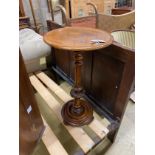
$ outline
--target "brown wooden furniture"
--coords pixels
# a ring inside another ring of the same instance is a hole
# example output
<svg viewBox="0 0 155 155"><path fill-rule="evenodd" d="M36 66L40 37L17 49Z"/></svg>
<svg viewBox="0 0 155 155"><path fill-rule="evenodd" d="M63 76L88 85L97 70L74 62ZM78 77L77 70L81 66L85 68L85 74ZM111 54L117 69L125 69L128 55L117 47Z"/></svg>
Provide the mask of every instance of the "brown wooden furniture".
<svg viewBox="0 0 155 155"><path fill-rule="evenodd" d="M116 43L114 43L107 48L100 50L83 54L84 59L84 63L82 71L82 84L84 87L86 96L85 97L90 99L92 103L96 108L98 110L102 113L107 112L109 116L116 119L121 120L122 115L123 115L130 92L134 78L134 56L135 58L134 50L128 49ZM74 79L73 60L73 54L66 52L57 51L57 49L54 49L52 55L53 63L52 67L54 71L67 81L73 83Z"/></svg>
<svg viewBox="0 0 155 155"><path fill-rule="evenodd" d="M74 87L71 92L72 97L74 97L74 100L72 100L66 103L63 107L62 112L62 116L64 120L64 123L74 126L81 126L87 124L91 122L93 118L93 111L91 107L86 101L80 99L82 98L84 93L83 90L81 83L81 70L83 63L83 59L82 52L86 51L90 51L99 49L104 48L110 45L113 41L112 36L108 33L104 31L99 30L90 28L85 28L81 29L80 27L66 27L64 28L58 29L48 32L44 37L44 41L53 47L62 50L61 52L66 52L63 50L67 50L74 54L75 72L75 83ZM102 40L105 42L103 43L91 43L92 39L93 41L95 39Z"/></svg>
<svg viewBox="0 0 155 155"><path fill-rule="evenodd" d="M96 28L110 32L110 33L115 30L122 29L131 29L131 27L135 22L135 12L134 10L128 13L127 13L120 15L107 15L98 13L96 6L92 3L87 3L87 5L90 5L93 9L95 13L91 13L91 15L90 16L86 16L78 18L71 18L70 20L66 14L65 8L63 6L59 7L61 10L63 14L64 15L62 15L65 22L63 25L64 26L72 26L89 27ZM60 25L51 20L47 20L48 29L49 31L53 29L54 28L62 27L62 25Z"/></svg>
<svg viewBox="0 0 155 155"><path fill-rule="evenodd" d="M135 55L134 50L125 47L120 44L115 42L111 45L103 49L94 51L84 52L83 54L84 62L82 70L82 84L84 88L85 92L84 98L86 98L100 115L107 118L114 124L112 128L114 132L111 134L110 139L113 140L124 113L128 99L134 83L134 75ZM52 54L52 64L51 68L60 76L71 84L73 84L74 80L74 54L68 51L64 52L53 47ZM49 30L58 28L63 27L49 20Z"/></svg>
<svg viewBox="0 0 155 155"><path fill-rule="evenodd" d="M42 25L37 23L34 10L33 5L33 4L32 0L29 0L29 2L30 6L33 19L34 23L34 25L33 27L30 23L30 18L26 16L24 9L23 2L23 0L20 0L19 3L19 29L29 28L34 29L38 34L39 32L39 31Z"/></svg>
<svg viewBox="0 0 155 155"><path fill-rule="evenodd" d="M112 15L117 15L124 14L130 12L134 10L134 8L130 7L119 7L117 8L113 8L112 11Z"/></svg>
<svg viewBox="0 0 155 155"><path fill-rule="evenodd" d="M22 0L19 0L19 17L21 17L25 16L25 13Z"/></svg>
<svg viewBox="0 0 155 155"><path fill-rule="evenodd" d="M20 155L27 155L31 154L35 147L37 143L40 139L42 136L44 130L44 126L41 118L40 113L35 100L32 87L29 80L23 60L21 53L19 53L19 96L19 149Z"/></svg>

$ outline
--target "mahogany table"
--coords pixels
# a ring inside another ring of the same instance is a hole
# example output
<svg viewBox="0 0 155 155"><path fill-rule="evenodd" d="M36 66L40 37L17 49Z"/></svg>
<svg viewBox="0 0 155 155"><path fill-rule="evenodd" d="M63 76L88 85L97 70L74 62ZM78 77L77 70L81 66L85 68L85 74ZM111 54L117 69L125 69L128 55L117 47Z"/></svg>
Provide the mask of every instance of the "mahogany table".
<svg viewBox="0 0 155 155"><path fill-rule="evenodd" d="M77 126L82 126L90 123L93 119L93 110L89 103L87 101L80 99L84 96L84 91L81 84L81 68L83 64L83 58L82 53L85 52L94 50L104 48L112 44L113 38L110 34L104 31L97 29L82 27L67 27L63 28L59 28L49 32L44 35L44 41L48 44L55 48L59 49L66 50L72 52L74 52L75 64L75 83L74 87L71 91L71 95L74 99L70 101L69 101L65 104L64 105L61 112L63 120L66 125ZM105 42L101 42L93 43L92 40L102 40Z"/></svg>

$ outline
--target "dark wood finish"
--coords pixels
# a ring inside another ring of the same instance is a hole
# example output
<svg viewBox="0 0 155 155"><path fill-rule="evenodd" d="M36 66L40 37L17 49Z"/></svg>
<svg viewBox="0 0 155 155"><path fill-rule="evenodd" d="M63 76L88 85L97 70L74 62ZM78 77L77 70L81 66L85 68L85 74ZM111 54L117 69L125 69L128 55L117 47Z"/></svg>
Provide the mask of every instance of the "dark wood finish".
<svg viewBox="0 0 155 155"><path fill-rule="evenodd" d="M110 125L108 125L108 128L110 132L109 131L107 138L108 136L108 140L109 138L111 142L114 142L114 138L116 137L116 134L120 125L121 124L117 121L113 121L113 123L112 121Z"/></svg>
<svg viewBox="0 0 155 155"><path fill-rule="evenodd" d="M113 8L112 11L112 15L117 15L124 14L130 12L134 10L132 7L119 7L117 8Z"/></svg>
<svg viewBox="0 0 155 155"><path fill-rule="evenodd" d="M93 120L93 110L91 106L86 101L79 99L83 97L84 93L81 83L81 68L83 64L83 57L81 53L79 52L75 52L74 56L75 66L75 82L74 87L71 91L71 96L75 99L68 102L63 106L62 111L62 116L64 120L64 123L67 124L74 126L80 126L88 124Z"/></svg>
<svg viewBox="0 0 155 155"><path fill-rule="evenodd" d="M84 27L83 28L79 27L64 27L66 28L61 28L57 30L58 29L49 32L44 35L44 41L48 44L55 48L60 49L72 51L83 51L81 52L87 51L99 49L109 46L112 43L113 39L113 38L108 32L97 29L90 28ZM91 40L96 39L97 39L105 41L104 43L98 43L100 44L92 43L91 42Z"/></svg>
<svg viewBox="0 0 155 155"><path fill-rule="evenodd" d="M64 51L66 52L60 52L62 53L56 52L52 52L52 65L56 67L59 71L60 73L62 69L63 70L62 74L64 74L66 76L70 74L69 72L70 68L69 69L70 65L69 67L70 57L70 52L68 51ZM47 20L47 26L49 31L52 30L59 28L62 28L62 26L53 21L49 20ZM53 47L52 51L54 51L55 50ZM57 50L58 50L57 48L56 51ZM67 63L64 63L65 62Z"/></svg>
<svg viewBox="0 0 155 155"><path fill-rule="evenodd" d="M20 65L19 72L19 149L20 155L28 155L32 153L37 143L40 139L43 133L44 129L43 120L42 122L41 116L34 97L33 90L28 77L21 53L19 53L19 67ZM32 110L29 112L28 113L28 108L29 110L31 105Z"/></svg>
<svg viewBox="0 0 155 155"><path fill-rule="evenodd" d="M83 58L82 53L86 53L84 52L87 51L104 48L111 44L113 40L112 36L108 33L104 31L99 30L90 28L86 28L86 27L82 29L79 27L64 27L66 28L62 28L51 31L44 35L44 41L50 45L56 48L59 53L64 52L66 52L62 50L69 50L74 56L74 66L75 64L74 74L75 82L74 87L71 91L71 96L75 99L66 103L63 107L61 112L63 117L64 123L73 126L81 126L85 125L89 123L93 120L93 112L92 107L87 103L88 102L80 99L84 96L84 93L81 82L81 70L83 63ZM93 43L92 45L91 40L96 39L97 39L106 41L103 43Z"/></svg>
<svg viewBox="0 0 155 155"><path fill-rule="evenodd" d="M82 72L81 70L82 74L81 80L82 84L82 85L86 91L87 92L89 92L91 87L90 86L91 81L90 76L91 78L91 72L92 72L90 67L92 64L92 52L85 52L87 53L83 53L83 61L84 59L83 63ZM69 59L70 57L69 68L69 72L68 70L69 74L67 75L70 75L70 80L73 81L75 80L74 73L74 55L71 53L70 52ZM62 67L61 69L63 69ZM56 62L57 64L57 61Z"/></svg>
<svg viewBox="0 0 155 155"><path fill-rule="evenodd" d="M118 119L120 121L125 109L127 101L128 101L130 92L130 88L131 88L134 82L134 67L135 55L134 51L127 48L122 47L118 44L115 43L104 49L93 52L94 51L90 52L84 54L84 63L83 68L82 81L84 88L86 94L88 98L94 102L96 106L97 106L108 114L112 118ZM73 59L71 55L68 59L70 62L64 62L63 60L64 65L69 63L69 68L67 76L65 76L69 82L73 82L74 80L74 76ZM60 73L59 75L64 72L64 68L59 68L59 70L55 69ZM57 60L55 66L53 66L53 68L57 68L58 63ZM60 54L59 56L60 58L64 60L65 59L60 57L62 56ZM67 59L68 58L65 58L66 61Z"/></svg>
<svg viewBox="0 0 155 155"><path fill-rule="evenodd" d="M108 47L101 50L96 51L88 54L87 52L85 55L85 64L83 67L83 69L85 73L82 77L84 84L83 83L84 88L86 91L86 95L94 102L96 106L99 106L102 110L107 112L110 117L120 120L124 112L129 95L133 85L134 81L134 65L135 57L134 50L129 49L123 47L116 43L113 44ZM71 61L70 64L70 73L73 73L73 66ZM73 76L68 76L68 77L72 81L74 80Z"/></svg>
<svg viewBox="0 0 155 155"><path fill-rule="evenodd" d="M82 69L82 84L84 88L85 92L85 96L100 113L109 118L120 121L123 115L126 105L127 101L128 101L131 89L134 83L134 67L135 55L134 50L129 49L124 47L117 43L113 43L112 45L101 50L85 52L83 54L84 61ZM53 57L52 57L54 63L52 67L56 73L66 80L72 84L74 81L74 57L73 53L69 53L65 55L59 51L59 55L56 55L58 49L54 49L52 53ZM67 65L67 68L63 67ZM56 29L56 24L55 27Z"/></svg>
<svg viewBox="0 0 155 155"><path fill-rule="evenodd" d="M91 94L97 99L97 103L103 108L105 107L110 111L112 111L114 106L113 106L115 99L117 95L117 90L120 83L120 78L123 68L123 63L114 59L107 55L106 56L104 52L97 51L99 52L94 53L93 62L94 64L92 68L92 77ZM102 87L100 87L100 85L102 82Z"/></svg>
<svg viewBox="0 0 155 155"><path fill-rule="evenodd" d="M74 54L69 52L70 51L60 52L55 52L55 50L58 51L58 49L54 49L53 47L52 58L52 66L60 73L71 80L73 83L74 79ZM91 67L91 61L90 61L92 58L92 52L88 52L90 53L83 53L84 63L83 61L82 73L82 86L84 86L85 90L89 91L90 89L90 84L89 86L90 81L91 71L90 65ZM47 24L49 32L50 31L59 28L63 28L63 26L56 23L56 22L49 20L47 20ZM76 25L84 26L83 24L81 25L84 21L84 18L78 18L77 21L78 24ZM97 18L95 16L91 16L91 17L86 18L86 21L88 18L88 23L94 25L91 23L89 23L89 21L93 21ZM76 20L72 19L74 20L70 20L72 26L75 26L76 24ZM92 17L93 19L93 20L91 19ZM87 73L87 74L84 73L88 72Z"/></svg>
<svg viewBox="0 0 155 155"><path fill-rule="evenodd" d="M52 53L56 55L54 57L57 59L53 60L59 64L58 66L57 64L57 69L60 69L60 71L63 67L63 72L65 75L69 75L69 69L70 71L69 66L70 68L69 63L70 59L69 55L70 57L70 52L69 51L59 52L61 51L57 49L56 52ZM64 64L64 61L68 63Z"/></svg>
<svg viewBox="0 0 155 155"><path fill-rule="evenodd" d="M101 51L94 53L92 70L91 93L90 93L93 98L95 98L97 104L103 109L116 118L120 120L124 111L128 98L134 77L134 51L118 46L118 44L114 44L106 48Z"/></svg>
<svg viewBox="0 0 155 155"><path fill-rule="evenodd" d="M53 30L58 28L62 28L62 26L53 21L49 20L47 20L47 25L48 31Z"/></svg>

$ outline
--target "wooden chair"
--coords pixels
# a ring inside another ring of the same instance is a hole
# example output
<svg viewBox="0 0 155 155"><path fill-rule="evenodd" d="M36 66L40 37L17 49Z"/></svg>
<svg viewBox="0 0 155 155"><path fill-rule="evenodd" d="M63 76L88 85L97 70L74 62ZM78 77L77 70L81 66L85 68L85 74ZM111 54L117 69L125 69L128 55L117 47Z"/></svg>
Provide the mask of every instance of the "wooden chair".
<svg viewBox="0 0 155 155"><path fill-rule="evenodd" d="M88 5L91 5L93 7L94 11L94 13L90 13L90 15L88 16L77 18L68 18L66 14L65 8L64 7L59 5L59 7L62 11L63 15L65 19L65 24L61 26L72 26L89 27L101 29L106 31L111 32L115 30L122 29L131 29L132 25L134 25L135 21L135 12L134 10L128 13L123 14L119 15L107 15L98 13L97 10L96 6L92 3L88 3ZM50 25L50 22L55 22L48 19L47 24Z"/></svg>
<svg viewBox="0 0 155 155"><path fill-rule="evenodd" d="M99 14L98 17L98 28L104 30L109 31L107 32L111 32L115 30L122 29L129 29L131 28L131 24L132 26L135 22L135 11L131 11L131 12L119 15L107 15Z"/></svg>
<svg viewBox="0 0 155 155"><path fill-rule="evenodd" d="M40 29L42 26L41 24L37 23L34 9L33 5L32 0L29 0L30 7L32 15L33 21L34 21L34 25L33 27L30 23L30 18L26 16L24 9L23 2L24 1L20 0L19 3L19 29L28 28L32 27L30 28L32 29L38 33L39 33Z"/></svg>

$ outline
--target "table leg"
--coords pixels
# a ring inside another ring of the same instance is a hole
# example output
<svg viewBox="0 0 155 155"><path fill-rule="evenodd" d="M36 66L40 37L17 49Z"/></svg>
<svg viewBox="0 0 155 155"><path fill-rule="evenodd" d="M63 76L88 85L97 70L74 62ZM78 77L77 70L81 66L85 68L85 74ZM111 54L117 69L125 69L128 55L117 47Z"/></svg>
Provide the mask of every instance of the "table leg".
<svg viewBox="0 0 155 155"><path fill-rule="evenodd" d="M76 52L74 53L75 61L75 83L74 87L71 91L71 95L74 99L70 101L67 102L63 107L61 112L62 114L63 119L65 124L73 126L82 126L90 123L93 119L93 112L92 108L88 102L87 104L87 101L81 99L79 99L83 97L84 93L83 89L81 85L81 68L83 64L83 57L81 53L80 52Z"/></svg>

